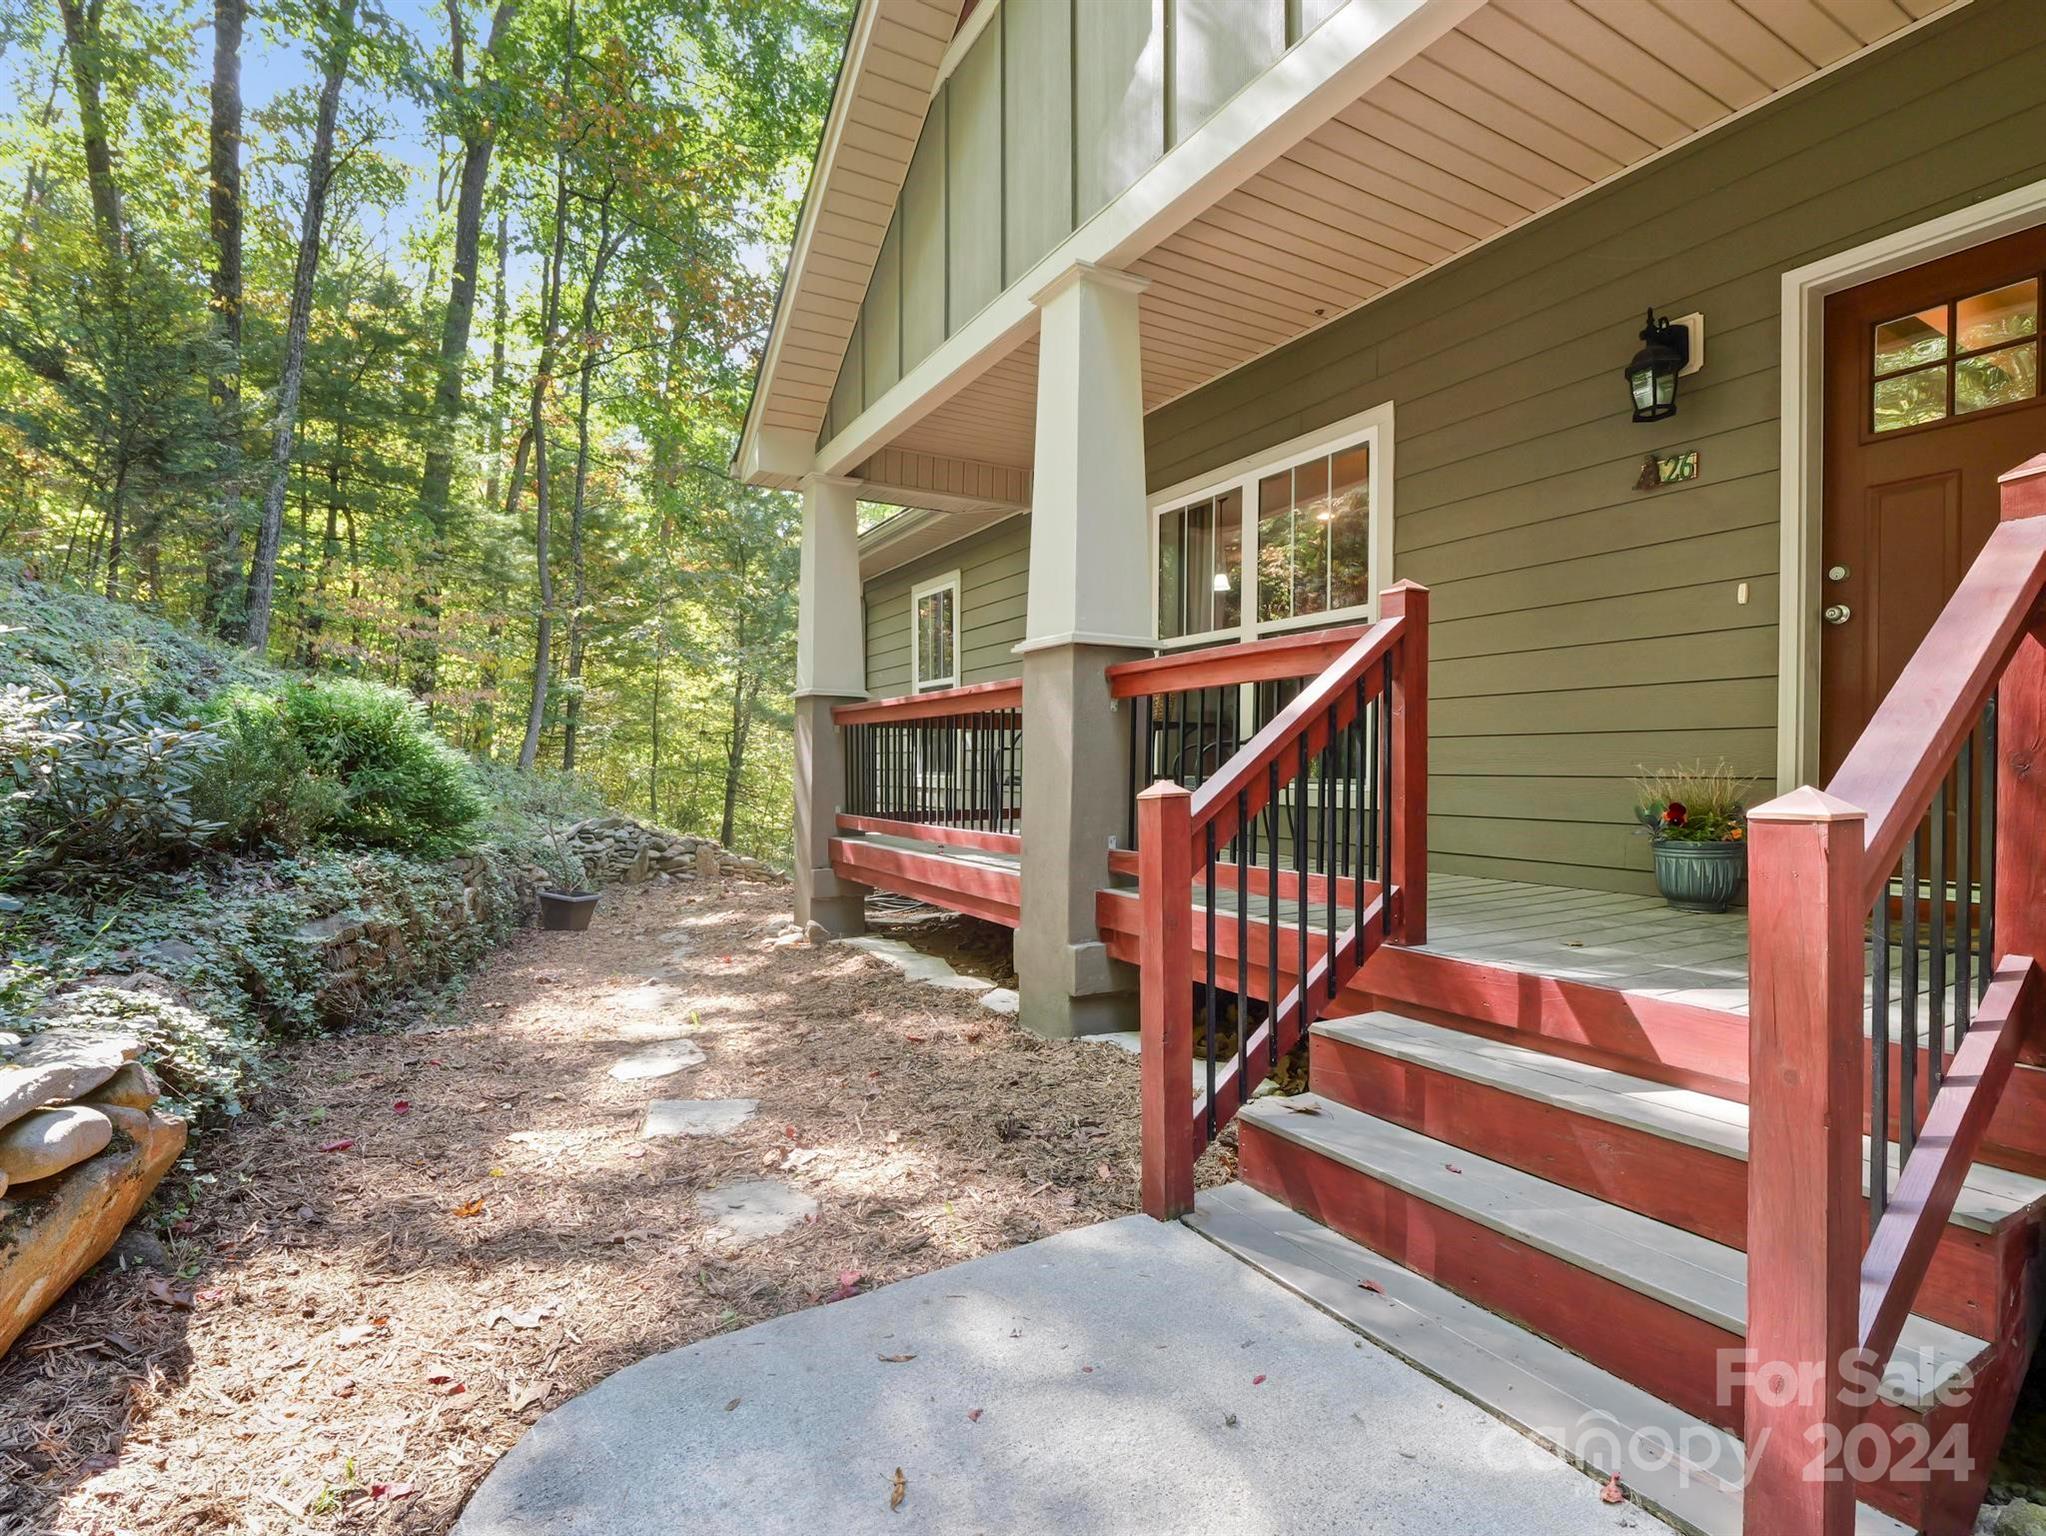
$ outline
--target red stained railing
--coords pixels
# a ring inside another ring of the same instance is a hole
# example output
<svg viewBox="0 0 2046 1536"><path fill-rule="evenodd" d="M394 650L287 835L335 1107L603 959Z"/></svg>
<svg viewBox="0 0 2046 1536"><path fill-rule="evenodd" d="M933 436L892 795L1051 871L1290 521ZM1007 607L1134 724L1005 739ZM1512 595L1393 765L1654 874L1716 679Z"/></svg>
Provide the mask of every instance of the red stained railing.
<svg viewBox="0 0 2046 1536"><path fill-rule="evenodd" d="M1116 697L1144 699L1209 690L1227 694L1313 669L1310 680L1191 787L1170 773L1135 798L1141 969L1142 1204L1162 1220L1192 1209L1194 1161L1265 1076L1297 1045L1373 950L1386 941L1419 943L1425 932L1427 591L1403 582L1381 596L1381 619L1367 628L1126 664L1109 672ZM1235 1049L1221 1049L1222 1014L1235 1008ZM1202 1076L1195 1094L1196 985L1199 989ZM1234 723L1225 703L1216 705L1214 720Z"/></svg>
<svg viewBox="0 0 2046 1536"><path fill-rule="evenodd" d="M833 720L842 737L845 779L838 827L840 831L902 835L924 841L1008 853L1020 853L1022 690L1020 678L833 707Z"/></svg>
<svg viewBox="0 0 2046 1536"><path fill-rule="evenodd" d="M2002 477L2002 520L1827 789L1799 789L1750 813L1750 1105L1747 1346L1756 1378L1785 1389L1746 1393L1744 1528L1777 1536L1845 1536L1854 1528L1857 1487L1843 1450L1864 1418L1858 1366L1888 1361L2014 1063L2039 1047L2046 986L2034 957L2046 953L2046 790L2035 767L2046 738L2046 454ZM1902 1465L1910 1446L1901 1438L1877 1464ZM1890 1190L1891 1143L1903 1161Z"/></svg>

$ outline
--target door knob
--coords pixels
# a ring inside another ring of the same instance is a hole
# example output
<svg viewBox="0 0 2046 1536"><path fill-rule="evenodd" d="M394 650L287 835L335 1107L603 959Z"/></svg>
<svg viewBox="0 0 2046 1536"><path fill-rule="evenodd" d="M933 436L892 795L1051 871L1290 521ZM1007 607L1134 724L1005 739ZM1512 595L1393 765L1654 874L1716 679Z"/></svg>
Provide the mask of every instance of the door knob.
<svg viewBox="0 0 2046 1536"><path fill-rule="evenodd" d="M1823 609L1822 618L1827 624L1837 626L1847 623L1851 617L1851 608L1845 604L1832 604Z"/></svg>

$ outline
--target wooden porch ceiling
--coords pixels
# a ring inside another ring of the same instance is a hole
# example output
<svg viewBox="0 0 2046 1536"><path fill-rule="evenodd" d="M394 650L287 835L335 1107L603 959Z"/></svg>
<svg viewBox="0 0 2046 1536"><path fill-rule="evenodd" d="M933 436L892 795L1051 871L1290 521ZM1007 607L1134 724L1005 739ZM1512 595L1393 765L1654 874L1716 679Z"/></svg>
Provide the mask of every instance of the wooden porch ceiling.
<svg viewBox="0 0 2046 1536"><path fill-rule="evenodd" d="M1488 0L1461 24L1150 250L1130 267L1152 284L1141 300L1145 409L1155 409L1507 231L1966 0ZM895 447L1022 468L1033 462L1037 343L1031 335L966 387L895 435Z"/></svg>

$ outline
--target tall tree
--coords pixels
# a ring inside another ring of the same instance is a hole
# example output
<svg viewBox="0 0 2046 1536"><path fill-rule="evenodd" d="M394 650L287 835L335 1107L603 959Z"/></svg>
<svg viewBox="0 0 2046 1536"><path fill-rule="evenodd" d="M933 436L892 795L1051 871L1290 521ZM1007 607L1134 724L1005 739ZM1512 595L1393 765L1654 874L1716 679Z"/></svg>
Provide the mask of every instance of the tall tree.
<svg viewBox="0 0 2046 1536"><path fill-rule="evenodd" d="M607 268L616 249L611 223L612 203L617 191L615 182L607 185L599 200L598 228L592 262L581 306L581 355L578 372L577 451L572 484L570 540L571 596L566 697L563 712L563 772L574 772L581 712L581 683L589 638L586 521L591 444L590 426L593 382L602 351L598 325L598 307Z"/></svg>
<svg viewBox="0 0 2046 1536"><path fill-rule="evenodd" d="M326 206L333 176L333 147L339 104L355 39L355 0L340 0L330 29L311 154L309 158L297 258L292 287L284 357L277 394L269 478L247 584L245 645L261 653L268 645L284 505L293 450Z"/></svg>
<svg viewBox="0 0 2046 1536"><path fill-rule="evenodd" d="M501 0L494 12L474 92L467 80L461 0L446 0L450 31L450 70L463 156L457 183L453 262L438 354L432 425L425 438L417 511L429 537L422 620L429 628L437 624L439 574L450 529L450 498L475 301L483 204L497 132L497 104L490 98L495 65L518 10L519 0ZM423 647L414 689L431 693L437 668L436 643L430 636Z"/></svg>
<svg viewBox="0 0 2046 1536"><path fill-rule="evenodd" d="M210 381L210 396L217 419L220 505L216 531L205 551L205 583L202 616L209 625L220 626L241 561L241 363L243 324L241 141L242 137L241 47L247 0L214 0L214 46L209 129L209 232L213 249L210 284L218 359Z"/></svg>
<svg viewBox="0 0 2046 1536"><path fill-rule="evenodd" d="M126 254L125 226L103 98L105 71L104 0L58 0L71 68L81 144L96 229L106 253L109 273L117 274Z"/></svg>

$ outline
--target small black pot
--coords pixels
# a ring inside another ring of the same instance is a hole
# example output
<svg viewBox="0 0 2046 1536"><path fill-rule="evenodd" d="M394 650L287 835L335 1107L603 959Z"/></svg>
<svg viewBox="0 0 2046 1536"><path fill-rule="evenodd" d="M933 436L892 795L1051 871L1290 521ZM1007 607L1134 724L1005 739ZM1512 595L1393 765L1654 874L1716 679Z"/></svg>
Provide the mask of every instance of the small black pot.
<svg viewBox="0 0 2046 1536"><path fill-rule="evenodd" d="M599 893L571 893L543 890L539 892L541 927L546 930L580 932L588 928L599 898Z"/></svg>

